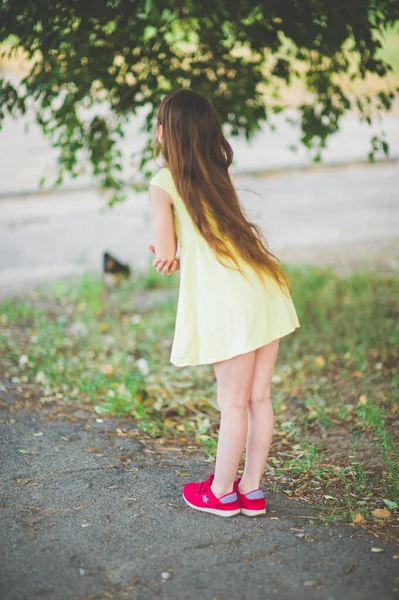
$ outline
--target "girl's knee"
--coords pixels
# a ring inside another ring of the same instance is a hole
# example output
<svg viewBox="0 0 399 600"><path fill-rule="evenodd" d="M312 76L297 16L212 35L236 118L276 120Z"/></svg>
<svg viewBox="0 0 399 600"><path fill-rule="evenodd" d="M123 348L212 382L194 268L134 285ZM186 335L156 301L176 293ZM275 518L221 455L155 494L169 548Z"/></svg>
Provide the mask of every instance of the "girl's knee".
<svg viewBox="0 0 399 600"><path fill-rule="evenodd" d="M269 387L265 390L251 390L249 402L249 407L254 407L265 404L271 404L271 391Z"/></svg>
<svg viewBox="0 0 399 600"><path fill-rule="evenodd" d="M231 391L230 393L217 393L217 403L221 411L231 408L236 409L247 409L249 405L250 399L250 392L243 392L239 393Z"/></svg>

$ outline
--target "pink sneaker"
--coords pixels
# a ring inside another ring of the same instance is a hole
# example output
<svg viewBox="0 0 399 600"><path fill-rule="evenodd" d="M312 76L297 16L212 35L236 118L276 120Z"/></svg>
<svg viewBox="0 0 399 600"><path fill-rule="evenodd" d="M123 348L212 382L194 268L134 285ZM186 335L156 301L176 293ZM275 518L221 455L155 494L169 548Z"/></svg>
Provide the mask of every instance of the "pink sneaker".
<svg viewBox="0 0 399 600"><path fill-rule="evenodd" d="M235 490L218 498L213 493L210 487L214 478L214 474L211 474L207 480L200 483L196 482L187 483L183 488L182 492L185 502L194 509L226 517L234 516L240 513L240 505L238 501L238 496Z"/></svg>
<svg viewBox="0 0 399 600"><path fill-rule="evenodd" d="M247 516L253 517L261 515L266 513L266 501L264 492L259 488L250 492L246 494L241 494L238 489L238 484L242 478L240 477L235 480L234 485L234 490L237 494L239 503L241 508L241 513Z"/></svg>

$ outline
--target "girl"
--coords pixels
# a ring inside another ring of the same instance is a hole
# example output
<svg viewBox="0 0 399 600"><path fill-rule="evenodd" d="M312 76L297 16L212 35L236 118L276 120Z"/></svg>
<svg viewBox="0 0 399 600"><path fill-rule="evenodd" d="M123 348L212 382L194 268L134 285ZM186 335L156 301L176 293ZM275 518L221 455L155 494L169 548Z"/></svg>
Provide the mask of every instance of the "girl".
<svg viewBox="0 0 399 600"><path fill-rule="evenodd" d="M267 248L260 229L247 219L241 207L228 170L233 158L232 148L225 139L218 114L207 98L189 89L178 89L168 94L159 106L155 155L160 148L165 166L150 181L150 196L153 209L155 242L149 249L157 255L153 264L160 273L169 274L181 269L178 303L170 362L177 366L213 364L217 386L217 401L221 415L215 470L206 481L187 483L183 489L183 498L191 508L223 516L233 516L240 512L252 517L266 512L265 495L259 487L271 443L274 421L270 387L280 339L300 326L290 294L291 286L279 261ZM236 479L237 469L245 446L246 460L242 477ZM180 259L176 258L177 240L180 247Z"/></svg>

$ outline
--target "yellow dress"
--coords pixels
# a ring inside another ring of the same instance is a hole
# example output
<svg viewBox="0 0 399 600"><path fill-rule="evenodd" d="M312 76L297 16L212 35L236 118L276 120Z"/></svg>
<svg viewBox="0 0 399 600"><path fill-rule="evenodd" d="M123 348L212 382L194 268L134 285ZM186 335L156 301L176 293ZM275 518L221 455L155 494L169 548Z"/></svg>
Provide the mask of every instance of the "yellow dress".
<svg viewBox="0 0 399 600"><path fill-rule="evenodd" d="M251 266L243 260L239 260L249 277L249 282L239 272L222 265L209 245L197 230L175 186L169 169L164 167L151 179L150 184L161 188L170 194L173 200L174 224L180 247L180 282L174 335L170 358L170 363L181 367L215 363L256 349L290 333L300 326L296 311L289 293L285 294L272 277L264 274L267 283L265 287Z"/></svg>

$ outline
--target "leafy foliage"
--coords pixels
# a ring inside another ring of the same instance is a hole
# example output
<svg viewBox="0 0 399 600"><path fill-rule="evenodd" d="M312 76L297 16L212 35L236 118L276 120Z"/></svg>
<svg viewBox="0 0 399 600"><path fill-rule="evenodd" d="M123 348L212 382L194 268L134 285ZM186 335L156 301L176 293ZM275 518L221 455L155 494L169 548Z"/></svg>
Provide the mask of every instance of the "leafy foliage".
<svg viewBox="0 0 399 600"><path fill-rule="evenodd" d="M211 98L233 136L243 132L248 139L270 115L283 109L279 91L297 78L302 79L310 95L299 107L302 142L318 161L329 135L337 132L342 114L355 107L368 123L379 110L389 110L396 92L392 90L379 92L375 103L371 97L351 95L342 83L342 75L350 82L374 74L383 79L392 67L378 56L384 32L399 20L399 4L394 0L304 0L232 1L228 0L171 0L166 4L158 0L87 0L16 2L7 0L0 5L0 40L7 56L22 48L30 62L30 72L18 86L4 79L0 81L0 122L7 112L15 116L26 111L29 102L33 101L39 123L59 152L59 184L67 171L76 177L82 172L83 157L89 159L93 173L105 187L115 191L114 200L122 200L124 159L118 143L124 134L123 125L138 111L143 115L146 132L152 131L156 109L165 93L178 87L191 87ZM152 154L152 139L132 160L135 167L144 170ZM373 137L370 159L377 151L388 152L386 141Z"/></svg>

